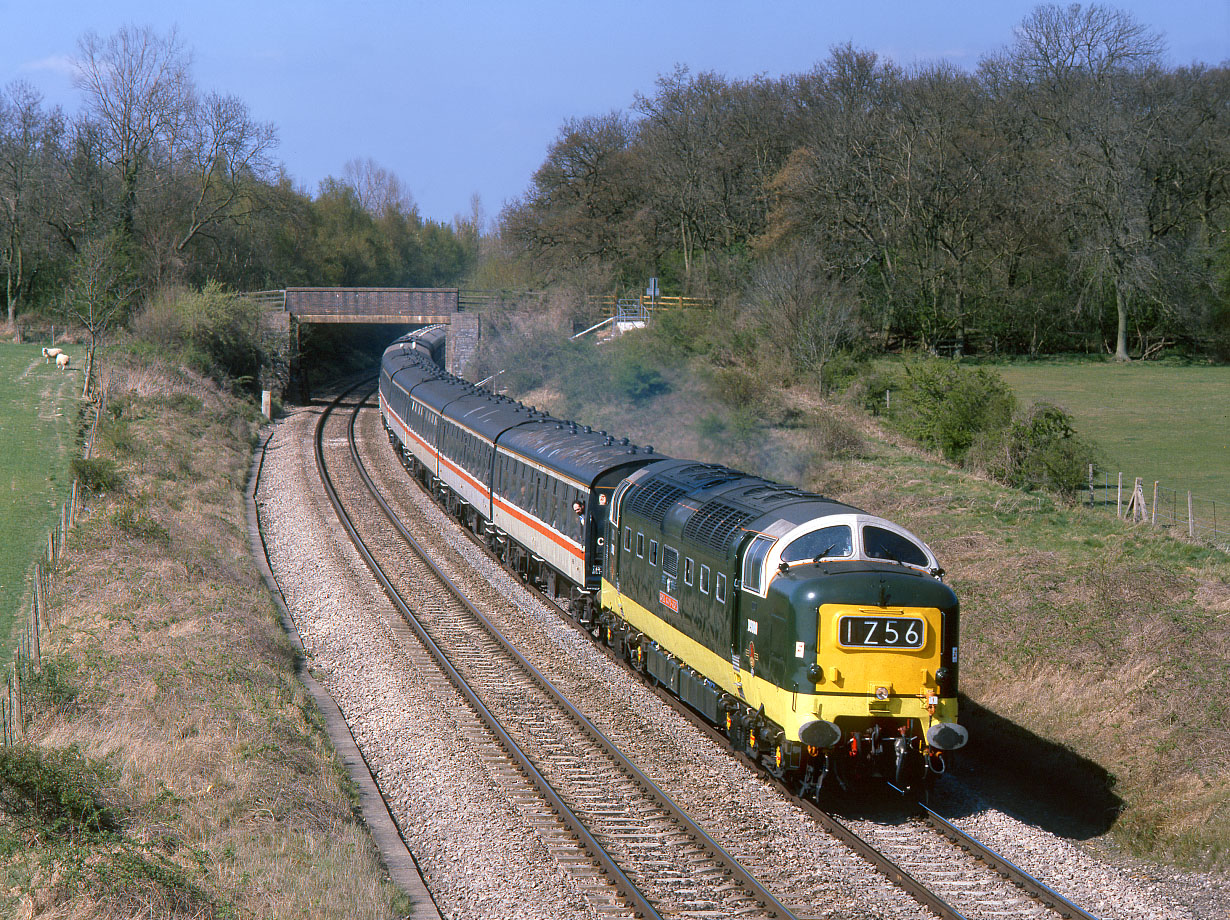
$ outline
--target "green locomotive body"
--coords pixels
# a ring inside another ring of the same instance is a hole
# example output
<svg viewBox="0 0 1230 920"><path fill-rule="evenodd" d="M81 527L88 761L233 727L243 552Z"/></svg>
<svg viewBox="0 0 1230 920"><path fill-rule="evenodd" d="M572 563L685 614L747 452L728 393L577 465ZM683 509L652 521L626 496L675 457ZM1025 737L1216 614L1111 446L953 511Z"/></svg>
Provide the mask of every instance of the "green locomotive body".
<svg viewBox="0 0 1230 920"><path fill-rule="evenodd" d="M899 526L841 503L714 465L672 460L652 464L633 473L615 490L609 511L601 602L611 633L620 637L632 662L725 730L738 747L767 758L779 772L797 771L818 788L830 775L887 774L912 787L943 769L942 753L963 746L967 735L956 722L959 605L927 546Z"/></svg>

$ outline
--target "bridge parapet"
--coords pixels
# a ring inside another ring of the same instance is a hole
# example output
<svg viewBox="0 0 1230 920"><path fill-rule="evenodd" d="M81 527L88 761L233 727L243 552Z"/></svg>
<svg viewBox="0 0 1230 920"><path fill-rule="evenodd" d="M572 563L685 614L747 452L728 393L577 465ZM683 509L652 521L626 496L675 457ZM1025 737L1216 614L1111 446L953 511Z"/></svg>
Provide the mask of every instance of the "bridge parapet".
<svg viewBox="0 0 1230 920"><path fill-rule="evenodd" d="M359 322L366 323L404 323L413 324L450 321L451 316L458 312L459 291L455 288L286 288L283 308L300 322L319 323Z"/></svg>

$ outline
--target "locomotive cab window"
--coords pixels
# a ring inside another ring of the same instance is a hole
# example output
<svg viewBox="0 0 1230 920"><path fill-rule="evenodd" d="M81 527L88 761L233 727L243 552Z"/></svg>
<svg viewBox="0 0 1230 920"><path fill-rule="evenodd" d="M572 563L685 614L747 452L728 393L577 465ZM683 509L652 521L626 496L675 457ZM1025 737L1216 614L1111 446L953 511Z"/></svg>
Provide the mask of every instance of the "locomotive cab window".
<svg viewBox="0 0 1230 920"><path fill-rule="evenodd" d="M624 551L631 551L632 539L630 527L624 527L624 534L623 547Z"/></svg>
<svg viewBox="0 0 1230 920"><path fill-rule="evenodd" d="M871 558L882 559L923 568L928 565L927 555L922 548L908 538L889 530L872 525L862 527L862 538L866 555Z"/></svg>
<svg viewBox="0 0 1230 920"><path fill-rule="evenodd" d="M715 587L715 598L718 603L726 604L726 577L725 573L718 572L716 576Z"/></svg>
<svg viewBox="0 0 1230 920"><path fill-rule="evenodd" d="M812 561L819 561L823 559L848 557L853 555L853 536L850 526L842 524L822 528L794 539L782 552L781 561L787 563L796 563Z"/></svg>
<svg viewBox="0 0 1230 920"><path fill-rule="evenodd" d="M774 538L758 535L752 539L745 552L742 575L742 585L744 590L758 594L763 594L767 586L763 576L763 567L765 559L775 542Z"/></svg>

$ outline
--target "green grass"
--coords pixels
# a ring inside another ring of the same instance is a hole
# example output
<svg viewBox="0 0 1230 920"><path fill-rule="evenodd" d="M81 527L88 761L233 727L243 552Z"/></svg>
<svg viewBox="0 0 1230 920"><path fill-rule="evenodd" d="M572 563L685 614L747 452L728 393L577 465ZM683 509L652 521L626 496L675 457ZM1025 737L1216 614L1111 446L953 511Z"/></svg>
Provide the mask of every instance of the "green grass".
<svg viewBox="0 0 1230 920"><path fill-rule="evenodd" d="M44 362L38 346L0 343L0 661L7 661L15 639L13 633L27 593L27 576L34 562L45 555L47 534L58 520L61 507L72 486L68 466L76 435L78 373L65 373Z"/></svg>
<svg viewBox="0 0 1230 920"><path fill-rule="evenodd" d="M1107 455L1110 476L1123 471L1126 483L1140 475L1148 484L1159 479L1163 487L1191 492L1203 499L1230 502L1230 367L1182 366L1136 362L1125 365L1110 362L1084 363L1037 362L994 365L1023 404L1042 401L1058 404L1072 413L1078 432L1096 442Z"/></svg>

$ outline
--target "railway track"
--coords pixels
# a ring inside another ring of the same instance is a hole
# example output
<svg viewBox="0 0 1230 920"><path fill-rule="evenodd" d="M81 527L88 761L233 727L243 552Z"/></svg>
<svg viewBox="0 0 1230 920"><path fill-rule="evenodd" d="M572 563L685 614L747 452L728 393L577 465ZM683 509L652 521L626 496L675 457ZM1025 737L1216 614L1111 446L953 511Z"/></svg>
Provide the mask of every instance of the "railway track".
<svg viewBox="0 0 1230 920"><path fill-rule="evenodd" d="M483 752L533 825L537 826L560 864L582 880L593 909L604 916L684 917L757 916L788 918L795 916L681 809L512 646L419 545L380 496L362 464L353 431L361 401L353 405L345 437L325 436L345 393L321 417L316 430L316 456L322 483L343 525L367 565L447 678L464 696L498 746ZM366 488L380 508L381 521L370 503L358 510L338 493L356 494Z"/></svg>
<svg viewBox="0 0 1230 920"><path fill-rule="evenodd" d="M577 749L572 729L552 731L526 688L508 689L508 668L490 664L498 650L537 686L533 694L552 695L550 680L503 640L474 641L475 626L487 619L470 607L463 613L424 603L424 640L431 642L433 633L454 644L460 672L486 676L505 688L485 691L520 701L503 709L521 728L524 745L537 755L482 754L501 763L496 770L507 782L527 818L544 836L560 864L593 879L590 901L602 915L656 915L653 903L668 903L683 916L762 915L787 916L817 914L821 905L809 902L796 879L788 879L776 890L791 890L790 910L771 894L666 797L620 752L570 703L560 707L575 730L591 735L609 766L593 767L594 751ZM811 803L795 801L816 821L933 913L944 918L1064 917L1088 919L1088 914L930 811L923 820L857 820L847 825ZM360 406L353 406L346 441L352 465L372 495L380 492L364 469L354 431ZM643 857L650 851L658 864L664 852L687 852L681 868L621 868L634 853ZM616 809L632 790L655 790L652 813L644 808ZM727 741L670 696L658 694L723 745ZM547 788L553 778L578 809L559 808L566 796L545 791L533 777L536 770ZM321 418L317 445L323 470L325 418ZM416 540L403 525L398 540L417 548ZM384 517L401 527L395 511L385 505ZM437 569L438 584L451 585L450 579ZM392 598L398 591L390 581L384 589ZM430 565L403 561L405 569ZM488 623L484 635L499 635ZM502 728L492 729L503 745ZM384 437L368 437L369 442L383 443ZM603 852L602 841L610 841L610 852ZM395 556L396 546L384 550Z"/></svg>

